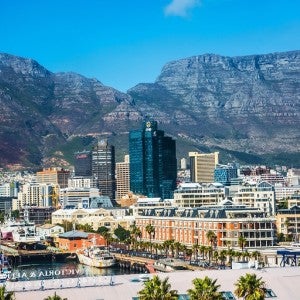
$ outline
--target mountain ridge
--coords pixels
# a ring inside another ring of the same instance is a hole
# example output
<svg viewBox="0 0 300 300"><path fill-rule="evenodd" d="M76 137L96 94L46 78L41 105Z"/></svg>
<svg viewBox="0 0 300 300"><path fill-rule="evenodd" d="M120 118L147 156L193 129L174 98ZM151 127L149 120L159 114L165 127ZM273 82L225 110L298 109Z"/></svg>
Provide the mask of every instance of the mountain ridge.
<svg viewBox="0 0 300 300"><path fill-rule="evenodd" d="M159 127L178 140L179 144L189 144L192 151L203 148L212 149L222 149L231 153L245 153L258 155L299 152L300 102L300 50L267 54L230 57L213 54L206 54L175 60L165 64L154 83L141 83L123 93L111 87L106 86L96 78L88 78L73 72L52 73L32 59L25 59L7 54L0 54L0 165L17 164L32 167L46 166L54 163L61 148L66 148L73 138L108 136L119 145L123 155L126 151L126 136L129 130L139 128L143 119L148 116L159 121ZM56 162L67 164L63 152Z"/></svg>

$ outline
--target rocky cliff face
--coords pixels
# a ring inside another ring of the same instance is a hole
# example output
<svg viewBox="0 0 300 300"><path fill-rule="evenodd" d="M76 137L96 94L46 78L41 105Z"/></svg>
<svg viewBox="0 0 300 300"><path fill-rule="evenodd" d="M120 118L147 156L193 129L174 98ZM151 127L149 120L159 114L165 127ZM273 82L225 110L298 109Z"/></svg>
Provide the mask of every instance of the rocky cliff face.
<svg viewBox="0 0 300 300"><path fill-rule="evenodd" d="M73 137L106 135L117 137L118 142L126 140L128 131L139 127L144 117L149 116L159 121L161 128L181 141L188 143L195 148L219 149L259 154L281 152L299 152L300 104L300 51L240 57L226 57L209 54L197 56L168 63L163 68L155 83L140 84L130 90L125 94L104 85L96 79L89 79L75 73L51 73L34 61L6 54L0 54L0 166L19 163L29 166L36 166L48 163L54 151L68 144Z"/></svg>
<svg viewBox="0 0 300 300"><path fill-rule="evenodd" d="M149 103L160 106L162 112L167 114L168 118L163 115L160 121L165 123L173 133L176 127L181 135L187 136L197 142L202 142L209 146L217 146L227 149L248 152L263 153L281 151L294 151L299 149L300 107L300 51L238 57L226 57L210 54L197 56L168 63L163 68L161 73L154 84L140 84L130 90L129 93L139 106Z"/></svg>

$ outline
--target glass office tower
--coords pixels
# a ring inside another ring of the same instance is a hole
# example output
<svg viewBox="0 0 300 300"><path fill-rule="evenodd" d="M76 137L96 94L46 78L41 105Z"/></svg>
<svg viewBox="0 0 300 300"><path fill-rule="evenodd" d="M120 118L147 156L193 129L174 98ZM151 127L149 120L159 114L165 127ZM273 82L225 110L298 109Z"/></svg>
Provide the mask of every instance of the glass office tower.
<svg viewBox="0 0 300 300"><path fill-rule="evenodd" d="M132 192L150 197L172 198L174 189L176 188L177 169L176 152L176 145L174 140L170 137L163 136L165 131L157 130L157 122L148 120L143 123L143 127L141 130L131 131L129 135L130 172L130 188Z"/></svg>
<svg viewBox="0 0 300 300"><path fill-rule="evenodd" d="M97 145L93 147L92 152L92 171L93 187L98 188L101 194L105 196L109 196L111 200L115 200L115 191L116 187L115 178L115 151L114 146L108 144L107 140L100 140Z"/></svg>

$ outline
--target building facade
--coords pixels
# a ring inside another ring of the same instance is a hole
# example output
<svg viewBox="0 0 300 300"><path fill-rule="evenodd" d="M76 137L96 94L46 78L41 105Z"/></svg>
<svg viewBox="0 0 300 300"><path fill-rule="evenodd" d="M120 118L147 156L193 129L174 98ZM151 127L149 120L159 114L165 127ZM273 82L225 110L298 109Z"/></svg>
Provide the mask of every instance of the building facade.
<svg viewBox="0 0 300 300"><path fill-rule="evenodd" d="M116 201L121 201L121 198L129 193L130 189L130 180L129 161L129 155L125 155L124 160L124 162L122 162L116 163Z"/></svg>
<svg viewBox="0 0 300 300"><path fill-rule="evenodd" d="M229 247L239 248L239 237L242 236L246 239L246 248L259 248L272 246L276 243L275 226L275 218L268 217L262 212L255 208L249 208L244 205L235 205L230 201L225 201L217 206L212 206L197 208L164 208L143 210L140 215L136 216L136 226L140 228L142 233L142 240L149 241L149 235L146 230L146 225L151 224L154 228L154 233L152 242L158 243L162 243L167 240L173 240L184 244L188 246L197 245L211 246L211 242L207 239L207 232L211 231L215 233L216 237L215 247Z"/></svg>
<svg viewBox="0 0 300 300"><path fill-rule="evenodd" d="M75 176L81 176L88 177L92 176L92 156L91 151L83 151L79 152L76 152L74 155L74 168Z"/></svg>
<svg viewBox="0 0 300 300"><path fill-rule="evenodd" d="M129 135L130 172L130 190L134 193L151 197L172 198L174 190L176 186L177 171L176 148L175 140L164 135L164 131L157 129L157 121L144 121L142 130L131 131Z"/></svg>
<svg viewBox="0 0 300 300"><path fill-rule="evenodd" d="M60 189L61 188L66 188L68 185L68 180L70 176L70 172L69 170L65 170L61 168L47 168L36 173L36 179L37 183L43 183L47 184L58 185Z"/></svg>
<svg viewBox="0 0 300 300"><path fill-rule="evenodd" d="M222 185L218 186L211 184L206 185L197 183L182 183L178 185L178 188L174 192L174 205L181 207L199 207L205 205L216 205L225 199L225 189Z"/></svg>
<svg viewBox="0 0 300 300"><path fill-rule="evenodd" d="M219 164L219 152L209 153L208 153L189 152L190 162L191 178L191 182L206 183L210 183L214 182L214 171L217 164Z"/></svg>
<svg viewBox="0 0 300 300"><path fill-rule="evenodd" d="M215 169L214 172L214 182L216 182L220 183L224 185L231 185L232 179L236 179L238 176L238 169L236 165L234 164L222 165L218 164Z"/></svg>
<svg viewBox="0 0 300 300"><path fill-rule="evenodd" d="M111 200L115 200L115 191L116 187L115 176L115 150L114 146L108 144L108 140L100 140L97 145L93 147L92 152L92 178L93 182L92 184L94 188L98 188L100 193L105 196L109 196Z"/></svg>

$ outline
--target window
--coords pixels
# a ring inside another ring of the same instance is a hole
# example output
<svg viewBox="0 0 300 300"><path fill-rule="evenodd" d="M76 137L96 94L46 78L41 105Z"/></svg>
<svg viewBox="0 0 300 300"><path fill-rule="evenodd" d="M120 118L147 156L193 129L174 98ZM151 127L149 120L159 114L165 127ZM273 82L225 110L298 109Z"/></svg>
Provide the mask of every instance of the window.
<svg viewBox="0 0 300 300"><path fill-rule="evenodd" d="M236 299L232 293L231 291L222 291L221 293L224 300L236 300Z"/></svg>
<svg viewBox="0 0 300 300"><path fill-rule="evenodd" d="M274 293L272 289L266 289L265 292L265 298L277 298L276 294Z"/></svg>

